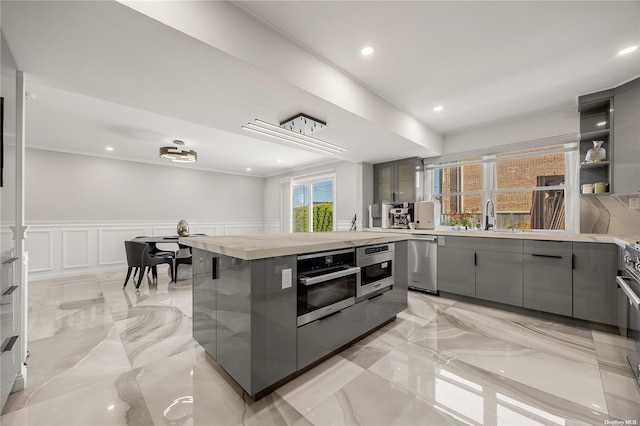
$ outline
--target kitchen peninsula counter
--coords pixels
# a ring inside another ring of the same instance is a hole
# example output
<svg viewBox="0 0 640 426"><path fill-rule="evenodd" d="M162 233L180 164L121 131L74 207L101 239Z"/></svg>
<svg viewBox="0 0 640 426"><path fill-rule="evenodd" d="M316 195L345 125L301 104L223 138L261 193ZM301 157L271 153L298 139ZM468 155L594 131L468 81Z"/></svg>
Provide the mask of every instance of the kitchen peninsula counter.
<svg viewBox="0 0 640 426"><path fill-rule="evenodd" d="M375 232L363 232L339 231L337 232L324 232L248 235L180 237L180 243L185 245L215 253L222 254L245 260L250 260L274 257L309 253L368 245L406 240L409 236L394 234L383 234Z"/></svg>
<svg viewBox="0 0 640 426"><path fill-rule="evenodd" d="M433 230L415 229L417 230L403 229L365 228L366 233L396 234L407 235L428 235L447 236L468 237L499 238L529 240L554 241L581 242L608 243L616 244L623 247L627 244L632 244L636 241L640 241L640 234L636 235L618 235L596 234L574 233L552 232L521 230L513 232L506 230L495 231L473 230L460 230L438 229Z"/></svg>
<svg viewBox="0 0 640 426"><path fill-rule="evenodd" d="M180 243L193 247L193 337L205 350L249 396L258 399L376 329L395 319L396 315L407 308L408 273L407 258L408 235L370 232L325 232L307 233L209 237L199 236L180 238ZM340 250L391 242L395 243L393 285L388 291L355 298L354 304L298 327L298 287L303 285L315 286L316 283L303 284L298 279L298 255Z"/></svg>

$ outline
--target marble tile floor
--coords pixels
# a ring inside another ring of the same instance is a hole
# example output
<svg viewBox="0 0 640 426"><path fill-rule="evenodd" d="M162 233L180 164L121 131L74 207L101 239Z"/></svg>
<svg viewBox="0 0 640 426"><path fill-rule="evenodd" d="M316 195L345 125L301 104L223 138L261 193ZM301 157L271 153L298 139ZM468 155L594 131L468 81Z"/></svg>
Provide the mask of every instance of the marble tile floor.
<svg viewBox="0 0 640 426"><path fill-rule="evenodd" d="M191 337L191 280L171 284L163 273L157 286L145 280L139 292L131 285L122 290L124 272L31 282L29 292L29 337L28 382L25 390L11 394L0 418L1 426L194 425L459 425L631 425L640 423L640 393L626 365L623 341L617 335L410 291L408 308L397 319L258 401L247 398Z"/></svg>

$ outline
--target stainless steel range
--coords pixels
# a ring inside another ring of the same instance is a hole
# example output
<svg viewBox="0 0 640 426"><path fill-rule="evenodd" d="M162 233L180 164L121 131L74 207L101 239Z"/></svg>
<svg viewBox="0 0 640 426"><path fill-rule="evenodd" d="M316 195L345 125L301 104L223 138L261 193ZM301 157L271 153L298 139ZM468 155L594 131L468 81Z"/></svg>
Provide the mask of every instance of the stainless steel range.
<svg viewBox="0 0 640 426"><path fill-rule="evenodd" d="M636 242L635 245L627 245L624 250L623 257L623 265L622 274L616 278L618 286L618 302L619 310L618 323L621 334L627 338L627 358L639 386L640 386L640 242Z"/></svg>

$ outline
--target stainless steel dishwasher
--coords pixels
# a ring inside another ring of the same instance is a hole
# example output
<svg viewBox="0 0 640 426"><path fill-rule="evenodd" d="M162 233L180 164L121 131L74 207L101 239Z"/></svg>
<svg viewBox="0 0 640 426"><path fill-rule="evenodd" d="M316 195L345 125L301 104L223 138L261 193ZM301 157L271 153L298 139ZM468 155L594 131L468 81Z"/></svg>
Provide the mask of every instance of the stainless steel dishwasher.
<svg viewBox="0 0 640 426"><path fill-rule="evenodd" d="M408 242L408 265L409 289L417 290L426 292L438 295L437 284L437 236L427 235L412 234Z"/></svg>

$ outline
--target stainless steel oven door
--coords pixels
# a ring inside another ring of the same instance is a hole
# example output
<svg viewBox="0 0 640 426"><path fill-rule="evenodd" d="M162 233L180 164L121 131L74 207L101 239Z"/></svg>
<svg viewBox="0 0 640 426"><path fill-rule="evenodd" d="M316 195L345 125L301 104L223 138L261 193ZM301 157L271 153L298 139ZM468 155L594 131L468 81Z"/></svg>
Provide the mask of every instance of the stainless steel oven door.
<svg viewBox="0 0 640 426"><path fill-rule="evenodd" d="M355 303L355 289L360 281L360 267L345 267L327 271L316 271L307 276L303 275L298 278L297 293L298 302L297 309L298 313L297 322L298 327L337 312Z"/></svg>
<svg viewBox="0 0 640 426"><path fill-rule="evenodd" d="M640 385L640 295L640 283L630 278L618 276L617 283L621 290L625 293L627 300L628 316L627 333L627 358L631 367L634 376Z"/></svg>
<svg viewBox="0 0 640 426"><path fill-rule="evenodd" d="M384 251L366 253L366 249L375 249L375 247L366 247L357 249L356 258L356 265L361 268L361 280L356 292L356 298L360 298L390 287L394 284L394 249L393 244L389 244Z"/></svg>

